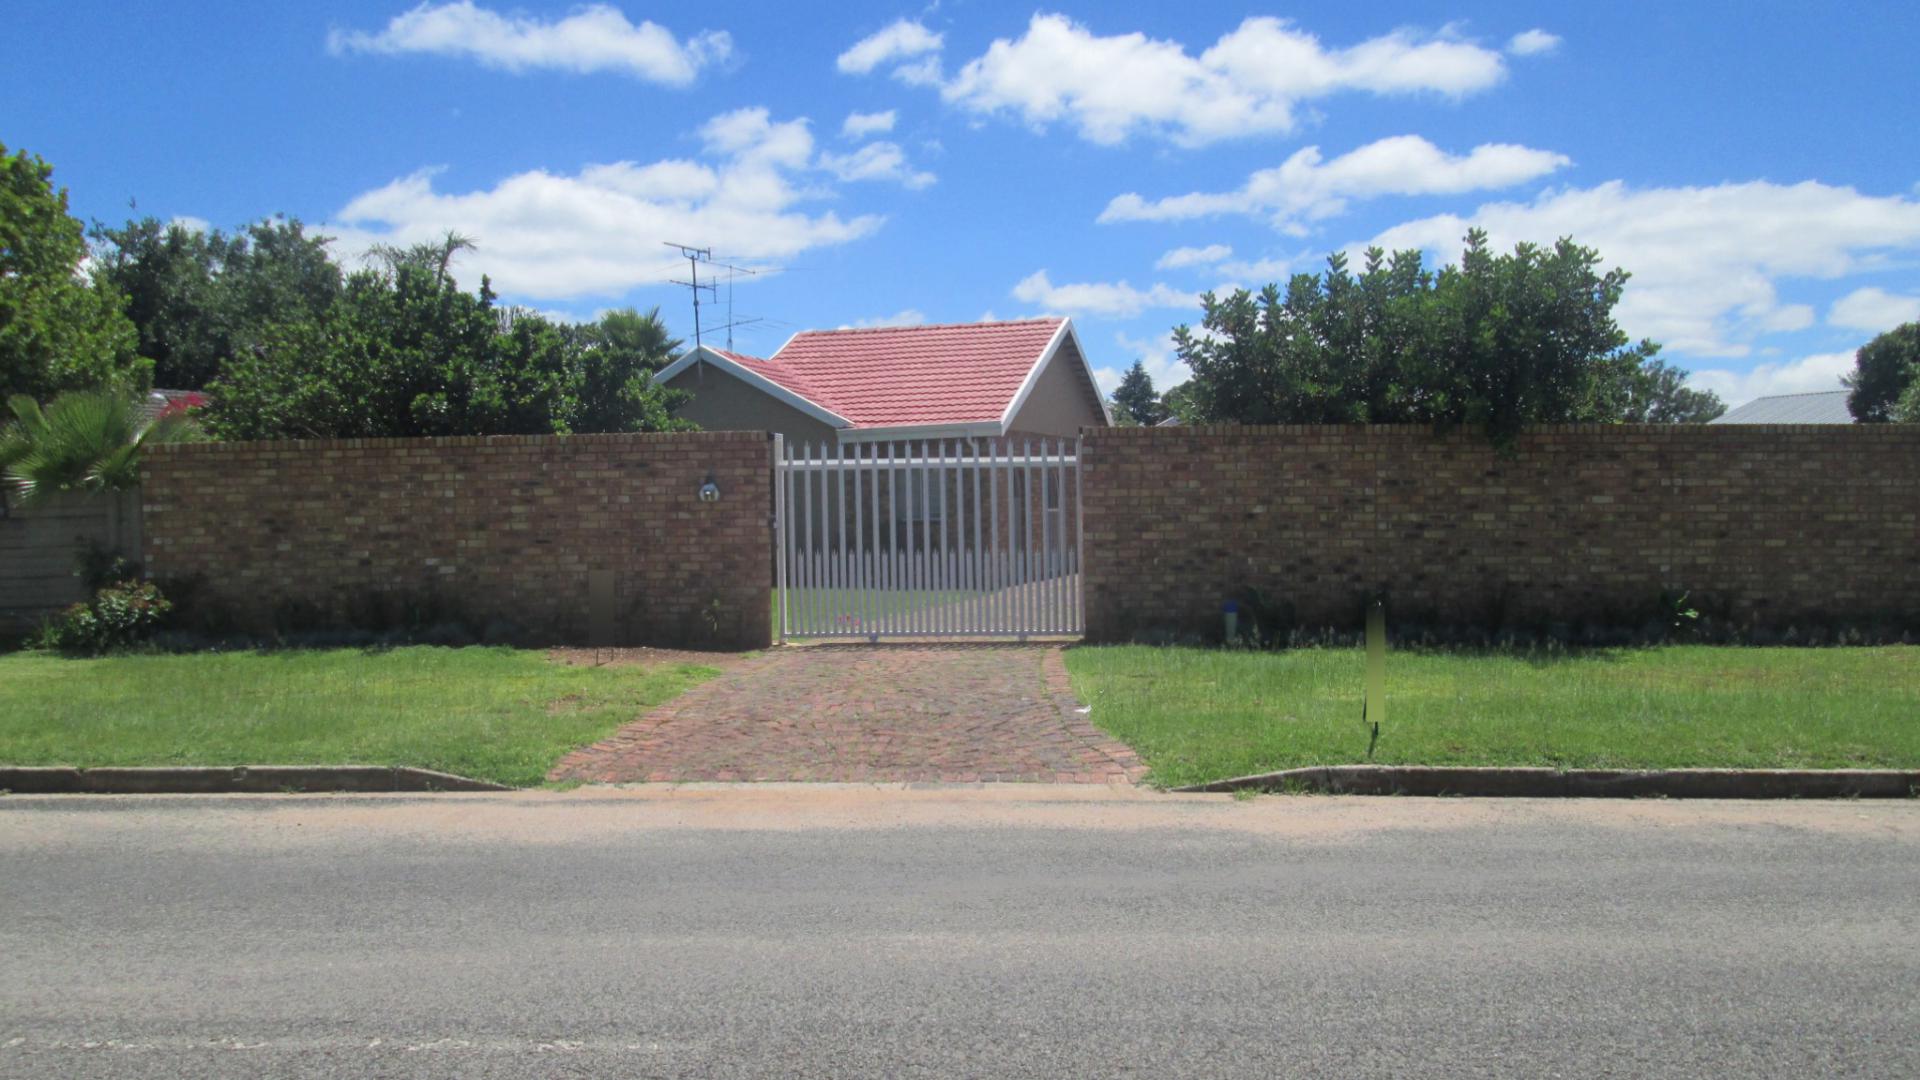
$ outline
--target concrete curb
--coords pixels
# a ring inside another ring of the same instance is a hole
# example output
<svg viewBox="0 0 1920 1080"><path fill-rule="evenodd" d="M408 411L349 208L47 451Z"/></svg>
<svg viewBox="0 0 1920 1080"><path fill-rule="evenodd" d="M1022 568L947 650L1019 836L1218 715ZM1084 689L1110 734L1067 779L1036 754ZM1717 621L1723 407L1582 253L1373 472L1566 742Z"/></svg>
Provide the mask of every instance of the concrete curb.
<svg viewBox="0 0 1920 1080"><path fill-rule="evenodd" d="M1911 798L1920 793L1920 770L1752 770L1726 769L1630 770L1355 765L1301 768L1228 779L1173 789L1180 792L1226 792L1261 789L1368 795L1617 798L1644 797L1740 799Z"/></svg>
<svg viewBox="0 0 1920 1080"><path fill-rule="evenodd" d="M357 792L500 791L515 790L508 786L426 769L403 767L353 766L120 767L0 767L0 792L27 794L190 794L312 792Z"/></svg>

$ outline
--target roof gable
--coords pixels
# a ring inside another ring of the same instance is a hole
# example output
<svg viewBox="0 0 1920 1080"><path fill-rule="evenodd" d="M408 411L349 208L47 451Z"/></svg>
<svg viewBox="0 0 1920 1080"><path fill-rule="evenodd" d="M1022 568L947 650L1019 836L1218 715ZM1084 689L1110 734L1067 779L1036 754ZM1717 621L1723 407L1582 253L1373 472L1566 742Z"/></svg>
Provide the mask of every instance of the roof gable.
<svg viewBox="0 0 1920 1080"><path fill-rule="evenodd" d="M1068 319L1052 317L1001 322L799 332L769 359L701 346L660 373L662 380L674 377L701 356L742 374L763 390L804 400L820 415L833 417L840 428L867 429L910 427L1005 425L1037 381L1040 370L1068 339L1075 341L1074 362L1083 369L1087 366ZM1091 385L1091 372L1081 372Z"/></svg>

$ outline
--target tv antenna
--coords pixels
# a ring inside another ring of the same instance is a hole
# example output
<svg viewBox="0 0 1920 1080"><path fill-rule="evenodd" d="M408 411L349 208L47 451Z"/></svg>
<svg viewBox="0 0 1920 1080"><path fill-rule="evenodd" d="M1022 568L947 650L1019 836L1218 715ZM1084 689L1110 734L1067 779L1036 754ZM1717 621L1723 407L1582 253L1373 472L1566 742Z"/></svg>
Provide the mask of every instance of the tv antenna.
<svg viewBox="0 0 1920 1080"><path fill-rule="evenodd" d="M732 301L734 277L739 274L754 275L757 271L714 261L711 249L673 242L663 242L665 246L676 248L689 262L690 275L688 280L669 279L670 283L689 288L692 294L695 343L696 348L702 344L701 295L703 289L717 304L718 300L718 282L713 280L712 270L727 270L727 322L721 329L727 330L727 349L732 350L732 328L760 321L757 317L736 321L733 316ZM703 263L710 267L709 281L701 281L698 269Z"/></svg>

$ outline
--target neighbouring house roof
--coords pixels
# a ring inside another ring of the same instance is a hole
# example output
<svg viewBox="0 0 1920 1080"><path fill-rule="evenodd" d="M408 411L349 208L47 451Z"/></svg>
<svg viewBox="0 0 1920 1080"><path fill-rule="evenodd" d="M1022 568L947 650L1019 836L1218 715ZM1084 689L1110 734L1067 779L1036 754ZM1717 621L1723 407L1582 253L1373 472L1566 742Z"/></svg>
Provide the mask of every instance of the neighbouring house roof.
<svg viewBox="0 0 1920 1080"><path fill-rule="evenodd" d="M1068 344L1094 402L1100 398L1070 319L1051 317L997 322L799 332L770 357L760 358L704 346L688 352L656 376L663 382L701 361L715 364L837 428L860 430L999 426L1004 430L1045 366Z"/></svg>
<svg viewBox="0 0 1920 1080"><path fill-rule="evenodd" d="M1715 424L1849 424L1855 422L1847 406L1849 392L1845 390L1769 396L1754 399L1728 411L1711 422Z"/></svg>
<svg viewBox="0 0 1920 1080"><path fill-rule="evenodd" d="M207 400L206 395L200 391L156 388L151 390L141 402L139 407L143 418L149 421L155 419L170 408L194 409L205 405Z"/></svg>

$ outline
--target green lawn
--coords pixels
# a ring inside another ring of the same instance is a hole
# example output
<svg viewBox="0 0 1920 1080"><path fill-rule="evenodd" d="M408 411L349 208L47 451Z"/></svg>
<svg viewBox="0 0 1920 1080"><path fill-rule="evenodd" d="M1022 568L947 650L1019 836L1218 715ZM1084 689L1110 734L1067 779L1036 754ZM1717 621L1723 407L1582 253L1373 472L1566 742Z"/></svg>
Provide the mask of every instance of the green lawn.
<svg viewBox="0 0 1920 1080"><path fill-rule="evenodd" d="M82 660L29 652L0 656L0 763L15 765L120 765L363 764L425 767L516 785L536 785L565 751L600 738L643 711L717 674L713 668L687 664L652 667L568 667L550 661L539 650L411 647L379 651L344 649L173 655L131 655Z"/></svg>
<svg viewBox="0 0 1920 1080"><path fill-rule="evenodd" d="M1390 764L1533 765L1564 767L1920 767L1920 647L1803 649L1679 646L1544 656L1402 651L1387 656L1387 715L1373 761ZM1151 767L1153 783L1176 786L1299 766L1366 761L1367 731L1360 719L1363 655L1359 649L1254 652L1136 646L1073 648L1066 656L1076 691L1099 726L1135 747Z"/></svg>

